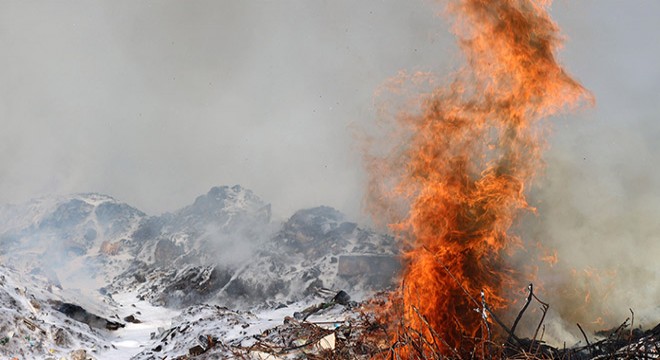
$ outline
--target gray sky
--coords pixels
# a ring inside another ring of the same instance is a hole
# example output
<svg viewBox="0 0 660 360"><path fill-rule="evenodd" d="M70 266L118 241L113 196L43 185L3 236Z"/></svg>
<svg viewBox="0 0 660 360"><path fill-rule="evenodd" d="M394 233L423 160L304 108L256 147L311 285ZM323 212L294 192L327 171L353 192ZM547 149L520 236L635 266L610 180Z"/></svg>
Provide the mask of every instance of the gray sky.
<svg viewBox="0 0 660 360"><path fill-rule="evenodd" d="M109 194L152 214L174 210L215 185L240 184L254 190L284 216L301 207L328 204L357 217L364 188L359 148L352 136L353 126L367 126L375 121L372 96L379 85L402 69L445 71L457 55L443 19L436 17L429 1L106 1L0 1L0 115L4 126L0 136L0 202L17 202L46 194L94 191ZM606 172L619 166L640 174L653 174L644 184L657 196L659 180L650 169L660 151L655 140L660 131L655 119L660 113L660 21L660 1L559 1L553 5L553 13L569 39L561 56L572 73L596 94L597 107L559 122L552 142L566 162Z"/></svg>
<svg viewBox="0 0 660 360"><path fill-rule="evenodd" d="M353 125L373 121L372 98L374 90L397 70L441 63L446 49L438 40L448 36L425 4L400 2L308 1L114 1L0 2L0 45L4 54L0 59L0 115L4 124L1 139L0 202L17 202L39 195L89 191L107 193L151 213L170 211L189 203L212 186L239 184L254 190L284 216L301 207L329 204L355 216L359 212L362 189L359 151L351 135Z"/></svg>

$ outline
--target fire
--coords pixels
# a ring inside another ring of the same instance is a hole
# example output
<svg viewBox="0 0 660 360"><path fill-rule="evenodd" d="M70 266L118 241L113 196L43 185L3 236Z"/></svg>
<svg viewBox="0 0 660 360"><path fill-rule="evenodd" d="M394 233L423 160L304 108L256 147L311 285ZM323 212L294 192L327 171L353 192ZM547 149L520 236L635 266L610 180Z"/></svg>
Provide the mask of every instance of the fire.
<svg viewBox="0 0 660 360"><path fill-rule="evenodd" d="M464 338L486 337L482 297L492 310L503 310L509 305L505 295L515 277L515 271L505 262L506 253L521 243L510 232L510 228L521 212L531 210L525 192L539 171L547 126L541 120L564 109L575 107L582 100L591 100L590 94L559 65L554 55L561 42L558 29L547 13L550 0L452 0L447 3L447 12L455 19L453 29L467 63L446 87L437 88L419 98L419 109L397 116L398 129L406 133L387 155L370 159L371 204L381 209L403 203L407 204L407 213L389 225L403 242L405 269L402 280L400 321L405 331L424 338L424 342L447 351L459 347ZM407 355L407 345L400 345L400 355Z"/></svg>

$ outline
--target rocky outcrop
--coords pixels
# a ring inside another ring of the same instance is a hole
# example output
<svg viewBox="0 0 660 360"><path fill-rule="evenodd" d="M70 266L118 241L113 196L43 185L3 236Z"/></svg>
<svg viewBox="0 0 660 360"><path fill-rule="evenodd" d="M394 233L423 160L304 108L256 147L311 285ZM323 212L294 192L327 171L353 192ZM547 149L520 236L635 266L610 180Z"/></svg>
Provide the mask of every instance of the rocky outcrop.
<svg viewBox="0 0 660 360"><path fill-rule="evenodd" d="M115 280L114 289L135 288L142 297L158 305L182 307L213 300L234 308L250 308L260 305L295 301L314 294L322 288L345 289L352 293L380 290L391 286L399 268L396 244L392 238L360 227L354 223L345 221L343 214L333 208L322 206L298 211L268 237L256 237L234 225L230 226L231 230L222 228L220 232L239 241L252 242L251 254L241 262L211 262L198 256L199 252L187 250L193 237L189 234L178 241L160 239L155 245L155 249L142 251L153 253L154 261L138 262ZM236 208L226 199L219 201L217 196L226 192L214 190L194 203L207 211L216 212L219 218L228 219L214 208L209 203L222 203L225 208ZM263 224L259 224L261 204L257 203L249 207L254 212L235 215L250 220L253 225L250 230L254 231L255 223L263 228ZM185 212L189 221L200 223L189 215L196 211L189 207Z"/></svg>
<svg viewBox="0 0 660 360"><path fill-rule="evenodd" d="M99 329L116 330L125 327L125 324L109 320L89 312L80 306L72 303L60 303L55 308L56 310L75 320L86 324L91 327Z"/></svg>

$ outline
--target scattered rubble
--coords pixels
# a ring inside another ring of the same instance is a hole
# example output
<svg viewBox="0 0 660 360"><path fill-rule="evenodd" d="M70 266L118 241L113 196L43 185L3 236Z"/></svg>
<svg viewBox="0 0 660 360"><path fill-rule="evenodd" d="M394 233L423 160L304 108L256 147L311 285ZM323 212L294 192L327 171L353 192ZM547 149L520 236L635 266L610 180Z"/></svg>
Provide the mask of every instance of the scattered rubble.
<svg viewBox="0 0 660 360"><path fill-rule="evenodd" d="M307 358L322 359L331 356L335 358L366 359L378 349L369 343L376 335L382 338L382 332L378 327L373 325L373 318L365 314L359 303L350 300L350 296L345 291L341 291L314 305L308 306L293 304L289 307L271 310L258 316L248 312L233 311L219 306L197 305L185 309L179 317L173 319L174 326L154 335L146 350L135 356L134 359L153 359L166 354L174 359L187 359L202 355L207 358L272 359L288 359ZM294 317L296 313L305 314L306 320L299 320ZM272 315L272 319L264 318ZM296 308L303 309L296 312Z"/></svg>

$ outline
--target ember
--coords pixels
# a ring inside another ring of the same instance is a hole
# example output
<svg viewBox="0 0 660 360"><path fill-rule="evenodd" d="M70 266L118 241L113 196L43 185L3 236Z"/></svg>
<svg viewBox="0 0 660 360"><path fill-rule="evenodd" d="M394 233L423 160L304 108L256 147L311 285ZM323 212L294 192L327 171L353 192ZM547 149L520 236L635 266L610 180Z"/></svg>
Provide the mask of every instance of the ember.
<svg viewBox="0 0 660 360"><path fill-rule="evenodd" d="M517 282L514 270L504 258L521 241L509 231L514 221L522 212L535 210L527 204L525 191L539 170L547 125L541 120L564 109L576 107L582 100L591 101L591 95L557 63L554 53L560 44L559 29L546 12L550 0L454 0L448 2L447 12L455 18L453 29L468 64L458 71L449 85L420 96L420 109L397 116L398 127L404 134L387 155L374 158L371 163L371 203L381 205L373 211L377 217L384 210L402 202L409 204L408 214L390 224L404 246L406 264L400 290L400 306L394 306L384 316L397 319L398 328L391 331L393 344L401 340L404 332L408 340L396 345L398 355L409 356L415 337L424 346L436 347L447 353L459 350L465 338L488 338L490 318L486 304L494 311L504 311L510 304L505 295L508 289L525 287Z"/></svg>

